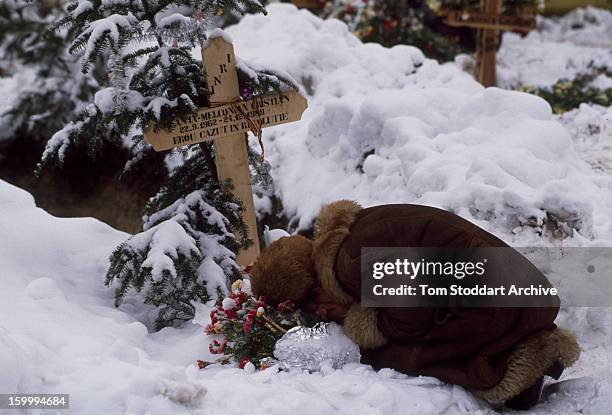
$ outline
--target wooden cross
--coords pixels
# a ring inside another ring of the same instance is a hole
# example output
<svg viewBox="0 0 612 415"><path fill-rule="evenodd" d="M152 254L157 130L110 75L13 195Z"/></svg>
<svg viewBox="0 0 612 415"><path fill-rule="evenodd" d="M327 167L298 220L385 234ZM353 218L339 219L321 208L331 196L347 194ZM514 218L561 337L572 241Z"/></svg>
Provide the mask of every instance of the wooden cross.
<svg viewBox="0 0 612 415"><path fill-rule="evenodd" d="M299 120L307 105L307 100L295 91L267 94L247 100L240 100L236 63L233 46L221 36L211 37L202 50L203 64L207 77L210 101L220 104L213 107L202 108L186 119L175 119L169 129L160 128L153 124L148 126L144 133L145 140L151 144L157 152L209 140L214 143L217 172L220 182L230 179L234 187L233 192L244 205L243 218L247 227L248 237L254 242L249 248L238 253L237 261L242 267L252 263L259 255L259 242L251 182L245 133L253 128L253 122L261 128Z"/></svg>
<svg viewBox="0 0 612 415"><path fill-rule="evenodd" d="M482 12L451 11L445 12L447 16L445 24L456 27L469 27L478 29L477 34L477 43L475 76L477 80L485 86L496 86L496 51L499 40L499 34L501 30L507 30L526 33L535 28L536 22L534 8L527 9L525 14L515 15L501 15L502 0L484 0L484 6Z"/></svg>

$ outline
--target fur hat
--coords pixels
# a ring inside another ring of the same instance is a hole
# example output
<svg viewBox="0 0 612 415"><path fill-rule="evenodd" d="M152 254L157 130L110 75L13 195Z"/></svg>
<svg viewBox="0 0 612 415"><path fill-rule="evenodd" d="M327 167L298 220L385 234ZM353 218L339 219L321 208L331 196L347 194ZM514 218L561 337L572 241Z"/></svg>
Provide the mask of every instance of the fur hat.
<svg viewBox="0 0 612 415"><path fill-rule="evenodd" d="M252 271L251 286L253 293L257 296L264 296L267 302L273 305L289 300L299 305L304 301L317 284L317 280L312 259L312 253L313 245L311 240L299 235L283 237L275 241L263 250Z"/></svg>

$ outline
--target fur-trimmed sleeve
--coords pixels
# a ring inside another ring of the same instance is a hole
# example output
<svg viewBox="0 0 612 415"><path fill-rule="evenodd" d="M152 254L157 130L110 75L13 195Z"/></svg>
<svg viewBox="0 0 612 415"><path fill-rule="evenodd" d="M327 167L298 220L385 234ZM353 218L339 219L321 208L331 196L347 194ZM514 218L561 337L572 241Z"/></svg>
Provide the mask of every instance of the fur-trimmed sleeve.
<svg viewBox="0 0 612 415"><path fill-rule="evenodd" d="M368 349L372 349L380 347L386 344L387 340L377 327L377 311L373 308L365 308L356 303L350 307L343 323L343 327L346 335L357 344L361 348Z"/></svg>
<svg viewBox="0 0 612 415"><path fill-rule="evenodd" d="M485 390L471 390L478 396L492 404L498 404L517 395L535 383L558 358L566 369L578 360L580 353L580 348L574 335L570 331L559 328L550 331L545 330L530 336L515 346L507 361L507 368L501 381L492 388Z"/></svg>

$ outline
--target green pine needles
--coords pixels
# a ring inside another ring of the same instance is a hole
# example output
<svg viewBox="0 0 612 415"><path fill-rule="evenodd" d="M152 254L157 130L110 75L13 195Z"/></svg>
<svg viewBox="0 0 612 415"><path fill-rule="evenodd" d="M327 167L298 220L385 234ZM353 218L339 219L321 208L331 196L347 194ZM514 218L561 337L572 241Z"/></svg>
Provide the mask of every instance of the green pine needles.
<svg viewBox="0 0 612 415"><path fill-rule="evenodd" d="M127 166L132 167L138 161L139 153L153 150L143 140L143 130L151 121L167 127L173 118L186 117L208 103L208 96L201 62L193 57L192 51L206 40L206 23L208 18L230 10L234 12L258 10L264 12L263 7L255 0L141 0L129 0L118 2L110 2L99 0L78 0L67 7L66 14L54 23L53 29L71 39L69 53L81 55L81 72L89 73L98 66L102 65L109 80L96 93L92 102L72 121L50 138L38 169L39 172L51 163L61 166L69 152L85 144L87 153L92 157L100 156L101 140L131 146L134 161ZM257 94L288 87L295 88L295 83L289 78L264 70L258 70L241 61L238 71L242 89Z"/></svg>
<svg viewBox="0 0 612 415"><path fill-rule="evenodd" d="M149 203L145 209L144 231L131 237L113 252L106 280L107 286L116 285L115 304L119 306L131 290L143 293L145 303L157 308L156 329L191 319L196 311L193 302L204 302L227 290L227 282L239 277L239 268L233 259L234 253L250 244L245 234L245 226L240 215L241 207L225 186L221 186L213 175L214 170L210 165L212 146L205 144L195 147L192 154L172 173L167 183ZM237 237L229 230L236 230Z"/></svg>

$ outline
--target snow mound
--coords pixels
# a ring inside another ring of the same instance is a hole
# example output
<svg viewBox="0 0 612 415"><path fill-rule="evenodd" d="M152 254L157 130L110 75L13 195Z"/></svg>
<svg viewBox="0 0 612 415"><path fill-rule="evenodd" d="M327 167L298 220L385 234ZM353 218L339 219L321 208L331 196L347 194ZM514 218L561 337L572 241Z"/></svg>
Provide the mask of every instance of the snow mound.
<svg viewBox="0 0 612 415"><path fill-rule="evenodd" d="M522 85L541 87L551 86L561 79L574 79L578 74L591 72L591 68L601 68L612 73L612 12L591 7L587 7L574 10L561 18L539 18L537 30L524 37L513 33L505 32L498 56L497 65L498 84L505 88L515 88ZM602 74L595 81L593 86L604 88L612 88L612 79Z"/></svg>
<svg viewBox="0 0 612 415"><path fill-rule="evenodd" d="M354 199L366 206L387 203L414 203L438 206L467 218L509 240L519 231L546 233L545 224L564 224L587 237L598 236L608 223L609 189L605 192L591 179L592 171L576 154L567 131L555 119L548 104L536 96L493 88L485 89L451 64L445 66L424 58L417 48L401 45L388 49L376 44L362 44L337 20L323 20L290 5L271 4L268 17L248 16L228 30L235 42L238 56L284 70L300 82L309 95L309 106L301 122L267 129L264 135L267 146L266 156L272 165L276 188L288 215L302 228L309 226L323 203L343 198Z"/></svg>
<svg viewBox="0 0 612 415"><path fill-rule="evenodd" d="M125 239L127 235L91 218L71 219L56 218L35 207L33 197L26 192L0 180L0 273L3 285L0 295L0 390L4 393L69 393L71 414L94 414L149 413L154 414L185 413L187 407L198 403L207 390L200 382L194 382L188 370L197 350L182 349L188 355L182 365L169 364L154 359L147 349L152 348L146 327L113 306L112 291L103 285L109 255L113 248ZM199 341L197 351L206 347L205 337L198 332L185 330ZM169 336L176 331L170 330L164 333Z"/></svg>

